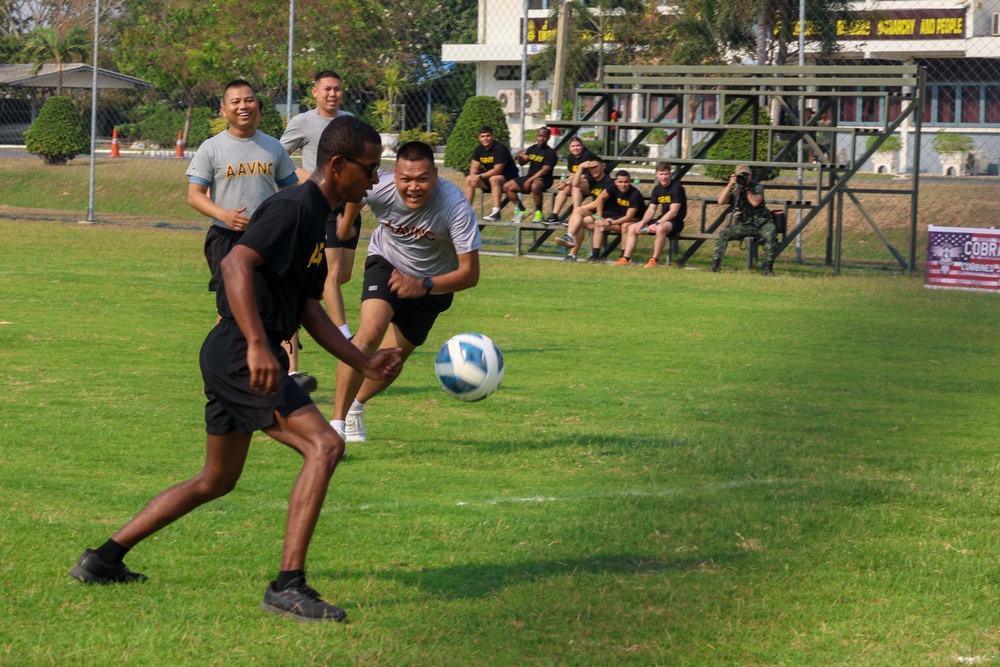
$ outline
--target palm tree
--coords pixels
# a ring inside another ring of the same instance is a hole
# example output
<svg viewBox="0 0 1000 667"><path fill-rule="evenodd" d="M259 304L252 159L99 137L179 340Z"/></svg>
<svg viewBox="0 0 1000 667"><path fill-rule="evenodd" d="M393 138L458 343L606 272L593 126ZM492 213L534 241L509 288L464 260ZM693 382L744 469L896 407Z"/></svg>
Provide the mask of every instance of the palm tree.
<svg viewBox="0 0 1000 667"><path fill-rule="evenodd" d="M77 26L69 30L65 36L60 36L55 29L48 27L38 27L25 37L24 53L34 65L31 72L32 76L37 75L44 64L54 60L57 68L57 84L56 95L62 95L62 64L77 55L81 61L89 55L90 41L87 32L82 28Z"/></svg>

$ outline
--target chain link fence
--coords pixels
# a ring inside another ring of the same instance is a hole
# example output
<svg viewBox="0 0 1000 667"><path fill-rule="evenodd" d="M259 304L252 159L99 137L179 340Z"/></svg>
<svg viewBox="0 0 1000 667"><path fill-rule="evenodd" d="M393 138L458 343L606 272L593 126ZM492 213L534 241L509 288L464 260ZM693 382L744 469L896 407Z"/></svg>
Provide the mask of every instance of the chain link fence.
<svg viewBox="0 0 1000 667"><path fill-rule="evenodd" d="M898 271L919 270L925 250L927 225L993 227L989 193L1000 175L1000 0L987 0L961 7L934 2L903 9L899 3L808 2L803 17L796 2L585 0L561 3L542 0L448 0L430 5L416 0L295 0L286 6L260 0L207 2L195 7L166 0L106 2L99 26L95 217L107 220L119 215L177 225L207 225L207 220L187 205L185 169L192 153L205 139L226 128L219 114L221 87L235 77L253 82L265 104L264 131L280 135L288 116L316 106L310 94L314 73L329 68L341 74L345 90L342 108L368 120L394 141L417 139L444 146L466 101L476 95L496 98L506 117L512 150L531 144L537 127L552 125L563 157L567 133L578 133L595 152L608 155L609 137L617 147L640 140L630 156L647 159L633 164L647 195L652 164L661 156L688 166L689 194L707 201L720 189L695 158L706 134L698 124L722 123L727 99L720 90L700 89L693 103L670 107L670 97L615 92L604 116L589 127L585 121L599 100L610 68L773 65L918 66L925 75L926 93L919 109L897 124L905 104L895 90L882 85L843 87L834 95L802 95L786 110L769 98L759 100L771 123L802 145L766 185L774 201L821 201L821 172L810 163L857 170L851 180L858 194L832 199L786 247L778 261L831 268L836 248L843 266ZM22 214L87 210L84 158L51 167L23 151L24 135L47 98L60 90L76 102L86 126L90 126L93 54L68 40L73 26L94 34L93 6L88 3L0 3L0 128L5 186L0 212ZM916 236L912 236L907 193L919 187ZM50 28L65 42L39 47L38 28ZM26 5L61 7L58 13L26 15ZM753 159L767 162L767 140L761 139ZM788 213L790 229L809 210L792 208ZM700 225L700 204L689 213L688 227ZM875 137L885 150L865 156ZM907 260L910 245L916 248L916 267ZM458 182L462 174L444 169L442 174ZM689 261L708 262L704 250Z"/></svg>

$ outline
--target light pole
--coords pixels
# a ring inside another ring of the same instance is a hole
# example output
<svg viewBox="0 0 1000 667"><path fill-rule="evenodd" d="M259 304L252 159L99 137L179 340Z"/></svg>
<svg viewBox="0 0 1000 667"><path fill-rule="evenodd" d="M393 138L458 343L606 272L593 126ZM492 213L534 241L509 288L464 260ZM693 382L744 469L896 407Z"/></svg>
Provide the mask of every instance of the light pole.
<svg viewBox="0 0 1000 667"><path fill-rule="evenodd" d="M95 0L94 11L93 61L92 94L91 143L91 148L89 180L89 199L86 222L94 222L95 194L96 152L98 81L98 57L100 0Z"/></svg>

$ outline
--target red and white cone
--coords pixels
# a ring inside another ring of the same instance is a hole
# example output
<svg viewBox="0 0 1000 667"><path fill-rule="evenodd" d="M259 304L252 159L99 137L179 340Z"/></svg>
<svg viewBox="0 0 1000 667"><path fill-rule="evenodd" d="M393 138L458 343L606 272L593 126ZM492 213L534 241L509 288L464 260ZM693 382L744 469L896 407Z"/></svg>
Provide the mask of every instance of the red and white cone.
<svg viewBox="0 0 1000 667"><path fill-rule="evenodd" d="M112 137L110 157L121 157L120 152L120 145L118 133L117 128L114 128Z"/></svg>
<svg viewBox="0 0 1000 667"><path fill-rule="evenodd" d="M175 158L185 158L184 152L183 131L179 129L177 138L176 147Z"/></svg>

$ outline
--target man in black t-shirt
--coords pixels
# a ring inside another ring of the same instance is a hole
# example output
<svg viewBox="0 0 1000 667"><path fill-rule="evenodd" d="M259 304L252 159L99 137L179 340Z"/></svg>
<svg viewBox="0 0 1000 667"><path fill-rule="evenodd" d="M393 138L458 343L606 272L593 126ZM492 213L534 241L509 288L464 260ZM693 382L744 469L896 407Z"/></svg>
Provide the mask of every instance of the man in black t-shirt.
<svg viewBox="0 0 1000 667"><path fill-rule="evenodd" d="M529 164L528 175L518 177L505 183L504 188L505 193L515 206L515 221L519 221L520 217L525 211L519 193L530 192L535 205L534 222L539 223L543 222L543 192L552 186L555 166L558 162L558 153L548 145L551 131L546 127L541 127L536 134L536 144L518 153L516 160L519 165Z"/></svg>
<svg viewBox="0 0 1000 667"><path fill-rule="evenodd" d="M579 189L573 187L573 176L580 170L580 164L596 159L596 155L584 146L582 140L575 136L569 141L569 155L566 161L567 171L561 180L554 184L557 191L552 212L544 221L547 224L558 224L560 220L560 213L568 198L573 197L571 201L574 206L582 205L583 195Z"/></svg>
<svg viewBox="0 0 1000 667"><path fill-rule="evenodd" d="M647 208L642 219L629 225L622 233L622 256L616 261L616 265L627 265L631 263L631 257L637 243L638 235L643 234L655 235L653 255L644 266L648 268L655 268L669 238L675 238L683 229L687 210L685 189L680 182L672 179L672 168L669 162L659 162L656 168L656 176L658 183L653 189Z"/></svg>
<svg viewBox="0 0 1000 667"><path fill-rule="evenodd" d="M254 431L260 430L301 454L304 463L291 492L280 570L265 592L261 609L305 621L341 621L345 610L322 601L317 592L306 584L305 557L334 469L344 453L344 443L298 384L287 375L288 358L280 343L289 340L301 323L321 347L374 380L394 378L402 367L398 349L382 349L369 357L348 341L335 326L320 303L326 272L324 251L327 215L343 201L358 202L376 181L381 151L380 137L370 125L351 116L332 120L320 138L316 170L304 184L279 192L263 202L252 217L247 231L221 263L222 279L216 296L221 320L206 338L200 357L206 397L207 460L198 475L162 492L97 550L87 549L69 573L78 580L94 584L144 582L147 576L129 570L121 560L138 543L203 504L227 494L240 478Z"/></svg>
<svg viewBox="0 0 1000 667"><path fill-rule="evenodd" d="M478 138L479 143L474 150L470 165L470 172L465 181L465 195L471 205L477 188L491 193L493 202L492 211L483 219L490 222L499 222L504 182L517 178L519 174L517 166L507 146L495 140L492 128L484 125L479 130Z"/></svg>
<svg viewBox="0 0 1000 667"><path fill-rule="evenodd" d="M628 171L620 170L615 174L614 187L603 191L596 200L597 206L593 231L591 255L587 262L596 263L600 261L600 254L606 232L623 232L633 222L643 208L645 201L640 191L632 185L632 180Z"/></svg>
<svg viewBox="0 0 1000 667"><path fill-rule="evenodd" d="M585 230L593 230L598 203L603 192L614 189L614 181L606 174L603 161L597 157L581 164L571 180L575 200L579 191L586 194L580 194L581 204L575 205L568 222L567 233L556 239L556 243L570 249L564 261L577 261L577 255L583 240ZM584 196L594 196L593 201L585 204L581 201Z"/></svg>

